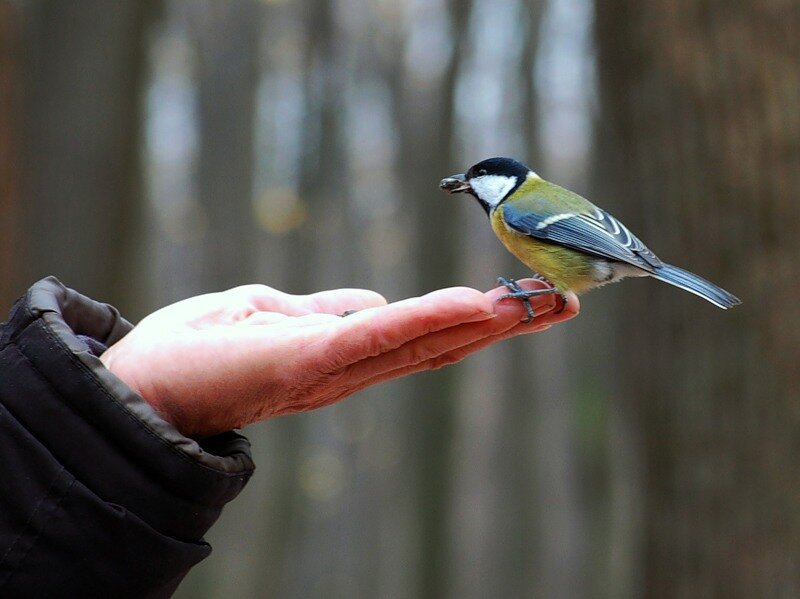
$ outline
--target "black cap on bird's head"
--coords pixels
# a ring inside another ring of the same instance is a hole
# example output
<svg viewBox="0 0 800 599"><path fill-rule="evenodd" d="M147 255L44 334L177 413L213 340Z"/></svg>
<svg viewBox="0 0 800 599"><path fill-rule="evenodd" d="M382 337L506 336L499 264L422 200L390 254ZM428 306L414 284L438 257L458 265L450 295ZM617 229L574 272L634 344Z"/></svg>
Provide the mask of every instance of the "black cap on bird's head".
<svg viewBox="0 0 800 599"><path fill-rule="evenodd" d="M440 188L450 193L468 193L476 198L488 214L497 205L523 183L531 171L528 167L516 160L504 157L494 157L482 161L474 165L464 174L455 174L440 181Z"/></svg>
<svg viewBox="0 0 800 599"><path fill-rule="evenodd" d="M529 167L514 159L505 157L493 157L482 161L474 165L467 171L466 176L467 180L482 176L488 175L505 176L516 176L521 179L524 179L530 171Z"/></svg>

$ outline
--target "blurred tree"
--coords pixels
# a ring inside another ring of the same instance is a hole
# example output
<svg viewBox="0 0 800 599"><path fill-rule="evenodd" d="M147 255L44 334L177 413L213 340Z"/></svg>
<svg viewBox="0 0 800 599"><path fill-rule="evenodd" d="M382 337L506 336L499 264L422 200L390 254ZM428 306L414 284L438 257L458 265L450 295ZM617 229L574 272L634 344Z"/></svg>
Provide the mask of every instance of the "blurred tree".
<svg viewBox="0 0 800 599"><path fill-rule="evenodd" d="M109 4L92 0L82 2L58 1L23 4L23 55L26 59L21 71L24 101L21 131L23 146L21 162L23 205L18 283L21 288L40 276L55 274L68 284L99 299L112 301L131 317L142 313L137 238L142 219L139 169L140 101L144 70L143 31L158 2L125 1Z"/></svg>
<svg viewBox="0 0 800 599"><path fill-rule="evenodd" d="M5 0L0 0L0 315L4 320L6 307L11 305L15 298L23 289L21 283L12 278L16 261L21 260L23 256L18 251L19 214L20 208L19 183L19 157L15 151L18 146L19 132L18 128L20 104L21 99L17 82L20 54L19 28L21 16L15 3Z"/></svg>
<svg viewBox="0 0 800 599"><path fill-rule="evenodd" d="M344 243L355 238L354 222L350 217L349 155L346 148L345 113L354 71L346 53L347 39L344 4L327 0L305 0L296 7L300 20L301 55L298 62L302 93L300 143L297 170L297 192L308 217L290 238L292 250L286 272L288 290L297 293L346 286L359 266L355 243ZM347 596L352 576L352 560L361 547L351 546L345 541L355 534L340 502L347 486L348 470L344 467L341 444L335 434L336 410L353 410L357 406L337 406L309 418L280 424L286 436L284 449L291 467L292 484L281 501L283 511L272 516L283 524L276 548L283 560L279 593L291 596ZM356 496L350 495L351 507L357 514ZM330 475L341 479L331 482Z"/></svg>
<svg viewBox="0 0 800 599"><path fill-rule="evenodd" d="M197 63L199 151L197 163L197 186L200 203L208 219L208 229L204 239L203 282L197 291L222 290L253 281L256 263L254 248L257 231L253 208L256 94L258 85L261 22L258 2L254 0L238 0L234 2L193 2L186 6L192 14L198 51Z"/></svg>
<svg viewBox="0 0 800 599"><path fill-rule="evenodd" d="M586 474L580 461L577 421L579 381L587 379L587 370L580 361L587 351L587 339L578 335L573 322L567 327L559 327L543 335L513 340L511 358L506 361L504 397L510 398L507 410L518 427L510 432L522 441L523 469L528 475L523 480L527 484L511 496L524 502L525 531L529 534L524 546L527 559L521 564L524 573L521 589L532 591L532 595L554 599L586 596L590 576L587 557L589 529L582 477ZM554 99L547 97L554 91L548 88L536 89L534 65L538 59L541 68L542 21L548 16L551 25L564 4L551 0L529 8L528 16L530 32L526 35L527 68L519 74L526 85L524 118L525 154L534 169L569 185L583 183L586 158L578 155L570 157L569 143L564 142L560 160L546 152L541 131L547 119L557 116L548 111L547 103L554 104ZM581 40L573 27L559 30L560 35L569 36L573 46L581 46ZM552 28L548 44L559 47L558 40L552 40ZM520 264L513 258L513 267L518 272ZM572 58L574 64L582 58L578 55ZM519 395L523 395L527 401L520 401ZM532 4L523 0L523 7Z"/></svg>
<svg viewBox="0 0 800 599"><path fill-rule="evenodd" d="M342 239L352 239L357 232L349 213L352 208L349 198L351 190L349 156L346 146L345 115L347 108L347 95L353 83L353 65L346 53L347 42L343 15L345 6L326 0L307 0L303 4L303 114L298 193L306 206L309 217L300 229L296 245L299 254L292 258L297 261L288 274L292 290L307 292L344 285L358 269L358 253L354 244L342 243ZM302 263L313 264L312 268L297 268Z"/></svg>
<svg viewBox="0 0 800 599"><path fill-rule="evenodd" d="M800 233L800 84L800 4L784 0L741 2L677 0L598 0L596 25L604 116L600 133L600 174L605 191L626 202L625 207L604 202L630 224L661 257L703 274L741 295L745 305L725 314L690 297L653 284L628 283L616 362L629 408L637 414L645 440L646 492L642 546L641 590L651 597L800 597L800 523L799 464L800 313L796 299L799 279L797 240Z"/></svg>
<svg viewBox="0 0 800 599"><path fill-rule="evenodd" d="M451 207L441 199L435 183L453 168L454 97L459 64L466 41L465 30L472 4L472 0L445 0L429 3L426 11L415 11L401 54L391 78L391 84L399 146L397 171L401 188L398 193L407 200L408 209L413 216L414 252L411 258L416 270L418 292L423 293L456 283L458 237ZM405 423L415 479L418 545L416 589L410 595L417 597L442 597L445 591L445 570L448 558L447 525L454 408L457 392L454 368L418 376L413 379L411 392L414 404ZM419 40L432 33L435 27L437 35L444 36L451 49L434 60L419 47Z"/></svg>
<svg viewBox="0 0 800 599"><path fill-rule="evenodd" d="M580 597L586 577L583 510L574 418L575 351L561 327L546 334L512 340L475 356L453 369L457 378L454 403L453 459L449 465L453 485L447 517L451 523L448 592L453 597L521 596ZM463 34L468 41L459 65L456 136L464 146L462 169L480 158L496 155L518 156L541 172L547 171L541 145L539 126L541 108L535 81L545 9L553 20L554 3L508 1L475 4ZM490 275L525 276L525 268L500 246L480 211L468 197L446 203L451 215L444 228L464 230L458 248L459 282L485 287L493 282ZM497 31L503 31L509 43L487 44ZM565 170L572 176L581 166L574 159ZM467 218L452 217L463 207Z"/></svg>

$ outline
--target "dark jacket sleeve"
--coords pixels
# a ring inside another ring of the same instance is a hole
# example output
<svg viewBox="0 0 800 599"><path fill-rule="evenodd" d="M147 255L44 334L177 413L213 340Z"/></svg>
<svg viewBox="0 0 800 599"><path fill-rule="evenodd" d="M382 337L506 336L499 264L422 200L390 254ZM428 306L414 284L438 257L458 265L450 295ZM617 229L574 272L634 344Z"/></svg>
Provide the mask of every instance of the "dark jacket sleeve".
<svg viewBox="0 0 800 599"><path fill-rule="evenodd" d="M50 277L35 284L13 309L8 320L0 329L0 597L168 597L190 568L211 552L202 537L227 503L239 493L253 472L248 440L232 431L200 442L185 437L155 414L151 406L102 366L97 356L133 328L115 309L78 294Z"/></svg>

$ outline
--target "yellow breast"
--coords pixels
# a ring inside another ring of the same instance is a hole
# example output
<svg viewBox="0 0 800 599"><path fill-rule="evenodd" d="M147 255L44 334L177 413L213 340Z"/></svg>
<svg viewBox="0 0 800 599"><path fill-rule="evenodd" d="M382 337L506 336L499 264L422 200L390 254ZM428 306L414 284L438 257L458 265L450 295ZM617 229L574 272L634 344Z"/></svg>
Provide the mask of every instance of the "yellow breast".
<svg viewBox="0 0 800 599"><path fill-rule="evenodd" d="M586 255L562 246L519 233L506 226L503 217L503 205L501 204L491 214L491 225L495 233L508 250L530 269L546 278L562 291L582 292L597 285L593 277L592 264Z"/></svg>

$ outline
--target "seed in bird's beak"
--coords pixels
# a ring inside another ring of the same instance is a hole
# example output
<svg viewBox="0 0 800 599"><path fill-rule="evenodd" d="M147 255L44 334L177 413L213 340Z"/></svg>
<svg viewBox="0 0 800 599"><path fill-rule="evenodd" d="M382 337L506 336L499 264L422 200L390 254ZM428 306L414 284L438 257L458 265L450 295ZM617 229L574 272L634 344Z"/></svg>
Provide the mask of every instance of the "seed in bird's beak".
<svg viewBox="0 0 800 599"><path fill-rule="evenodd" d="M439 185L441 189L450 193L459 193L472 190L470 184L468 183L464 174L456 174L441 180L440 185Z"/></svg>

